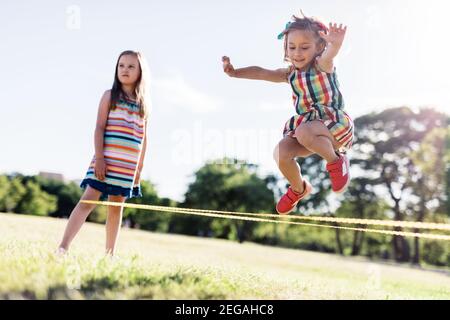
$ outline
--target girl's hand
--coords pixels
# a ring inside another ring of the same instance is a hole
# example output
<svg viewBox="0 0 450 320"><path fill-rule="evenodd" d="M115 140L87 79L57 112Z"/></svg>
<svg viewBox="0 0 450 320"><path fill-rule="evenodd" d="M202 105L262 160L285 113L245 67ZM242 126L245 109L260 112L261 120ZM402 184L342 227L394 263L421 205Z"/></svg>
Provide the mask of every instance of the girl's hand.
<svg viewBox="0 0 450 320"><path fill-rule="evenodd" d="M235 76L235 70L233 66L230 62L230 61L229 57L225 56L223 56L222 59L223 65L223 69L226 74L231 77Z"/></svg>
<svg viewBox="0 0 450 320"><path fill-rule="evenodd" d="M337 23L329 23L329 31L326 35L323 31L319 31L319 35L328 43L334 46L339 47L341 46L344 39L347 28L347 26L343 26L341 23L338 28Z"/></svg>
<svg viewBox="0 0 450 320"><path fill-rule="evenodd" d="M105 179L106 171L106 163L104 158L97 158L99 159L95 159L94 172L94 174L97 178L98 179L102 181Z"/></svg>

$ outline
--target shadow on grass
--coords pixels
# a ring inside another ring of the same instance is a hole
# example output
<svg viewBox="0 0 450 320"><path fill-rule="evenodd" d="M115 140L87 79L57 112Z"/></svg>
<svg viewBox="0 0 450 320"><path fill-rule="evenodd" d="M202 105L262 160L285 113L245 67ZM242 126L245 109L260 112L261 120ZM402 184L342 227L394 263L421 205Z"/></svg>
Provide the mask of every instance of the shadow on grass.
<svg viewBox="0 0 450 320"><path fill-rule="evenodd" d="M217 280L212 277L202 276L195 272L177 271L169 274L153 275L131 275L126 279L120 279L110 276L91 277L84 279L78 289L72 289L64 285L49 287L45 294L41 294L28 290L17 292L0 294L0 299L53 300L73 300L86 299L90 300L105 299L226 299L230 293L230 286L225 284L223 286L219 285Z"/></svg>

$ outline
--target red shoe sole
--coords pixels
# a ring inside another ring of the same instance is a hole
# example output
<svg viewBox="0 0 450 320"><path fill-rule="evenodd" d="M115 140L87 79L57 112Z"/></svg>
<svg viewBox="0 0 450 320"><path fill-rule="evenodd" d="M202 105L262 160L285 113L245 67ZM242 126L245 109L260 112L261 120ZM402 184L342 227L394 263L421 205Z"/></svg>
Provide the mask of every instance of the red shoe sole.
<svg viewBox="0 0 450 320"><path fill-rule="evenodd" d="M286 215L290 213L295 209L297 205L300 200L296 202L292 209L286 212L281 212L277 209L279 208L276 208L277 213L280 215Z"/></svg>

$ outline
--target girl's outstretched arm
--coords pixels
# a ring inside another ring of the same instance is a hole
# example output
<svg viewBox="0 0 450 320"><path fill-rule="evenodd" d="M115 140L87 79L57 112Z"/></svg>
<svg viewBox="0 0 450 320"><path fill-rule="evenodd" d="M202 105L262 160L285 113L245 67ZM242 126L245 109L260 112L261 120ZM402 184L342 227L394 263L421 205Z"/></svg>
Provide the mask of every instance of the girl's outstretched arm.
<svg viewBox="0 0 450 320"><path fill-rule="evenodd" d="M323 31L319 31L320 36L328 43L325 50L318 60L319 67L324 71L329 73L333 72L333 59L338 53L342 45L345 35L347 28L346 26L343 27L341 23L338 27L336 23L329 23L329 31L327 35Z"/></svg>
<svg viewBox="0 0 450 320"><path fill-rule="evenodd" d="M262 68L257 66L253 66L242 68L235 69L227 56L222 57L223 67L224 72L231 77L250 79L270 81L273 82L287 82L288 68L282 68L274 70L270 70Z"/></svg>

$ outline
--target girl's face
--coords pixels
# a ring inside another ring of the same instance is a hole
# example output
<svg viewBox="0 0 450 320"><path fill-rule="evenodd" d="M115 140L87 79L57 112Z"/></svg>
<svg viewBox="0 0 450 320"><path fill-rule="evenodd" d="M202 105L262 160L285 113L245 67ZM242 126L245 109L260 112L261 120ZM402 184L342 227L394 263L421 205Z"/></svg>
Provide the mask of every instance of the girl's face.
<svg viewBox="0 0 450 320"><path fill-rule="evenodd" d="M139 63L138 58L134 55L122 55L119 60L117 74L118 74L118 78L121 84L126 85L135 85L139 78L141 72Z"/></svg>
<svg viewBox="0 0 450 320"><path fill-rule="evenodd" d="M287 36L287 56L290 61L297 69L304 70L312 61L323 49L323 45L318 45L318 40L312 32L307 30L290 30Z"/></svg>

